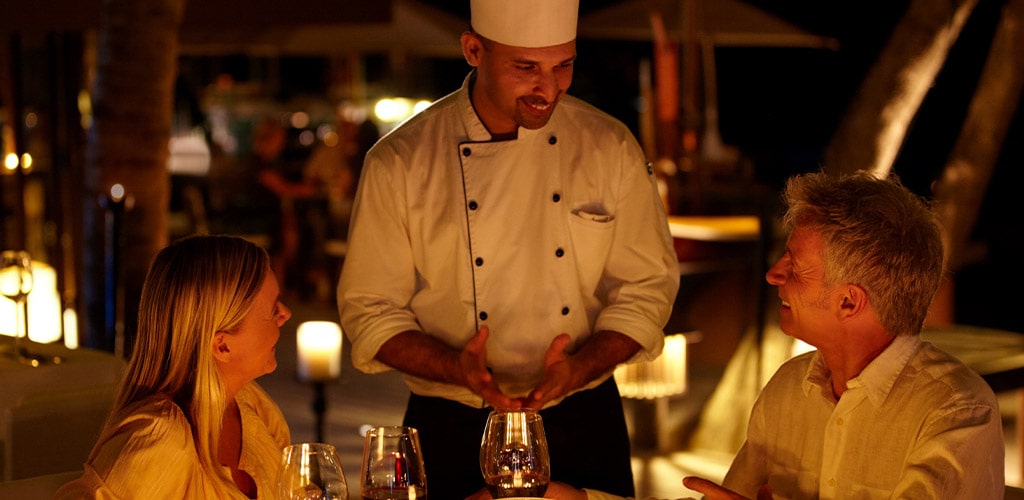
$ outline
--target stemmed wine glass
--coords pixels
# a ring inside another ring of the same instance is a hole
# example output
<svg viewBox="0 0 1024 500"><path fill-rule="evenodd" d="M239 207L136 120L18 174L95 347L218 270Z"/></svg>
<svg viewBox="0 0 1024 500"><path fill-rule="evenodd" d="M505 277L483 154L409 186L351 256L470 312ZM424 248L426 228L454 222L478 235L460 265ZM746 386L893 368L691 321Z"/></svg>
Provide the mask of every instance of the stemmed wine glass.
<svg viewBox="0 0 1024 500"><path fill-rule="evenodd" d="M427 496L427 485L423 459L417 429L404 426L381 426L370 429L365 436L361 473L361 496L363 500L425 500Z"/></svg>
<svg viewBox="0 0 1024 500"><path fill-rule="evenodd" d="M28 330L28 322L26 306L26 300L33 287L33 280L30 255L27 251L5 250L0 255L0 294L15 302L17 323L15 333L13 356L25 362L30 362L32 358L21 344L23 335L27 340Z"/></svg>
<svg viewBox="0 0 1024 500"><path fill-rule="evenodd" d="M287 500L348 500L348 487L336 448L327 443L297 443L284 448L278 476L278 497Z"/></svg>
<svg viewBox="0 0 1024 500"><path fill-rule="evenodd" d="M550 479L550 463L547 443L541 416L536 410L526 409L495 410L489 414L482 439L480 455L480 466L488 490L493 498L530 497L543 497Z"/></svg>

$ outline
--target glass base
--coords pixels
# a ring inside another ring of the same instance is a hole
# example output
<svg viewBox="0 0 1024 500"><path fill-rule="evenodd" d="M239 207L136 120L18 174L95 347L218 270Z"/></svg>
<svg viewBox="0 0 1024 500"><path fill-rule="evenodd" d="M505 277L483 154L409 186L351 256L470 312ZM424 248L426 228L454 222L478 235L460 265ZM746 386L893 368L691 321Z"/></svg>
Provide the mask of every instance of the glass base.
<svg viewBox="0 0 1024 500"><path fill-rule="evenodd" d="M59 356L49 356L33 353L23 347L17 346L12 346L3 350L4 357L12 358L23 364L34 367L53 364L60 364L64 360Z"/></svg>

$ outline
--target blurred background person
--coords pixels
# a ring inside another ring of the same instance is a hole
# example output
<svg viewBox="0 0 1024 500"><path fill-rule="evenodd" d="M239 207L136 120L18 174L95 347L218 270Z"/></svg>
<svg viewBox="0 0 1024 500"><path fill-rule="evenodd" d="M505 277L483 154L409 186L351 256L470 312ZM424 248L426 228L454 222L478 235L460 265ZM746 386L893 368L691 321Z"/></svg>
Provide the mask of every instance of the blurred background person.
<svg viewBox="0 0 1024 500"><path fill-rule="evenodd" d="M304 167L304 177L318 185L327 198L330 218L327 237L347 239L348 220L350 216L352 205L366 153L379 138L379 129L369 118L366 110L354 104L346 102L338 105L335 127L312 152Z"/></svg>
<svg viewBox="0 0 1024 500"><path fill-rule="evenodd" d="M379 131L376 124L369 118L366 110L351 103L345 102L338 105L334 130L326 134L323 139L313 150L305 164L303 175L305 179L315 185L324 201L304 222L307 228L302 239L304 244L309 246L309 262L307 282L315 291L316 297L325 302L333 302L340 264L344 258L347 247L348 228L355 194L366 153L379 138Z"/></svg>
<svg viewBox="0 0 1024 500"><path fill-rule="evenodd" d="M308 215L309 208L316 205L316 199L321 198L320 188L303 174L303 163L286 157L284 153L288 141L287 130L279 120L272 118L265 118L256 125L253 135L251 172L255 172L259 185L253 197L257 202L251 209L260 208L267 211L262 214L250 210L249 217L268 217L267 225L271 239L270 250L274 272L286 290L297 291L304 295L308 291L305 273L307 259L301 259L313 248L302 245L303 218ZM297 259L303 261L302 269L294 269ZM276 203L276 209L269 203L272 198Z"/></svg>

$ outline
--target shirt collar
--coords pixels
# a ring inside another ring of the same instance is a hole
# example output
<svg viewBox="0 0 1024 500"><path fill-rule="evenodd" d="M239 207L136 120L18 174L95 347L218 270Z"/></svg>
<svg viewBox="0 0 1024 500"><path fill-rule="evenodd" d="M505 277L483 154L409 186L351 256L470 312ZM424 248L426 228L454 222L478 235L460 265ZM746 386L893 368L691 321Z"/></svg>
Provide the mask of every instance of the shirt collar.
<svg viewBox="0 0 1024 500"><path fill-rule="evenodd" d="M829 381L830 371L824 361L822 356L819 351L815 350L803 355L810 356L811 359L804 376L803 387L805 396L810 394L812 389L818 388L826 399L834 402L835 398L832 394L831 386Z"/></svg>
<svg viewBox="0 0 1024 500"><path fill-rule="evenodd" d="M880 406L888 396L898 377L921 344L920 336L914 335L900 335L862 370L860 374L847 382L847 389L863 388L868 398L875 407ZM813 356L805 374L803 385L805 395L809 394L812 389L816 387L831 400L834 400L830 383L830 372L820 353L815 351L807 354Z"/></svg>
<svg viewBox="0 0 1024 500"><path fill-rule="evenodd" d="M914 335L901 335L896 337L890 345L864 368L858 376L848 382L847 388L864 387L870 400L876 407L882 404L892 389L898 377L921 344L920 336Z"/></svg>
<svg viewBox="0 0 1024 500"><path fill-rule="evenodd" d="M476 77L476 71L474 68L465 78L459 93L459 103L458 107L462 110L463 122L469 142L485 142L491 140L491 135L478 116L472 104L471 95L472 83Z"/></svg>
<svg viewBox="0 0 1024 500"><path fill-rule="evenodd" d="M464 79L459 95L459 108L462 109L463 122L469 142L488 142L492 140L492 136L480 119L473 106L471 98L472 86L478 71L474 68ZM560 107L565 105L561 101L548 123L539 129L533 130L519 127L517 131L517 139L528 139L542 133L551 134L548 129L560 114ZM568 96L562 95L563 100Z"/></svg>

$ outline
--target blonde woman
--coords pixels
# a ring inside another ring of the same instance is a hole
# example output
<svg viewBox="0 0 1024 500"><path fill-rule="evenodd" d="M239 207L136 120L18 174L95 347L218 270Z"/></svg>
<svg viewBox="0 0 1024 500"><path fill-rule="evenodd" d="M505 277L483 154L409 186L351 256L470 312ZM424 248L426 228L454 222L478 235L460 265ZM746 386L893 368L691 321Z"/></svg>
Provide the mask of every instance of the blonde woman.
<svg viewBox="0 0 1024 500"><path fill-rule="evenodd" d="M136 344L107 421L84 467L84 475L60 488L55 498L276 498L275 474L282 448L290 443L290 432L279 408L253 379L276 369L275 348L282 326L292 314L279 300L279 284L271 271L268 254L260 247L237 237L204 235L184 238L162 250L151 265L141 294Z"/></svg>

